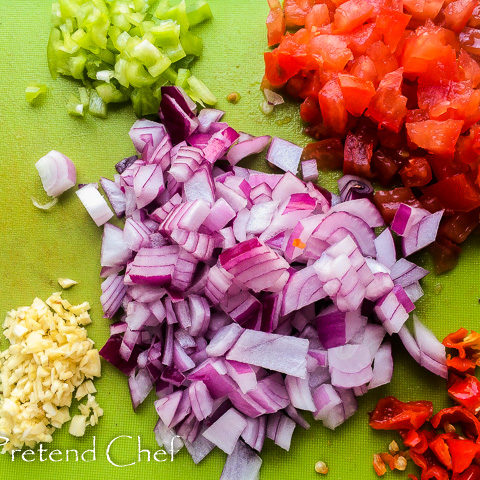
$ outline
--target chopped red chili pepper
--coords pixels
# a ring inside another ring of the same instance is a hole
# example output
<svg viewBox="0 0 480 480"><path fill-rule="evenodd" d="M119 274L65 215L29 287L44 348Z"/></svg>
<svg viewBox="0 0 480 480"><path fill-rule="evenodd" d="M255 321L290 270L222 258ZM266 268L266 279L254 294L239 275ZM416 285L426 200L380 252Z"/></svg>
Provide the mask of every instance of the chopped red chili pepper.
<svg viewBox="0 0 480 480"><path fill-rule="evenodd" d="M462 374L467 374L465 373L473 374L476 366L475 362L471 360L466 358L454 357L452 359L451 355L447 355L446 363L448 368Z"/></svg>
<svg viewBox="0 0 480 480"><path fill-rule="evenodd" d="M416 430L422 426L431 416L433 412L433 405L430 401L402 402L394 397L387 397L379 401L374 411L370 413L370 426L375 429L384 430L406 430L411 429Z"/></svg>
<svg viewBox="0 0 480 480"><path fill-rule="evenodd" d="M452 469L454 473L461 473L467 469L472 463L475 457L480 451L480 445L470 440L457 438L449 438L447 441L452 461Z"/></svg>
<svg viewBox="0 0 480 480"><path fill-rule="evenodd" d="M421 476L421 480L449 480L449 476L446 470L443 468L437 465L435 465L423 471Z"/></svg>
<svg viewBox="0 0 480 480"><path fill-rule="evenodd" d="M467 358L467 353L469 358L476 360L480 357L480 334L473 331L469 334L467 329L462 328L451 334L447 335L443 341L445 347L458 350L459 358Z"/></svg>
<svg viewBox="0 0 480 480"><path fill-rule="evenodd" d="M459 474L455 473L453 474L452 479L453 480L480 480L480 466L476 465L477 464L472 464L463 472Z"/></svg>
<svg viewBox="0 0 480 480"><path fill-rule="evenodd" d="M447 439L452 438L453 434L441 434L436 437L429 445L430 450L434 453L438 460L448 469L452 469L452 457L447 443Z"/></svg>
<svg viewBox="0 0 480 480"><path fill-rule="evenodd" d="M472 413L462 406L456 406L441 410L431 418L430 422L435 429L447 423L456 424L461 424L465 436L472 439L477 440L480 435L480 422Z"/></svg>
<svg viewBox="0 0 480 480"><path fill-rule="evenodd" d="M475 414L477 414L480 410L480 381L475 377L471 375L467 375L465 378L457 380L448 390L450 397L455 400L458 404L462 405Z"/></svg>
<svg viewBox="0 0 480 480"><path fill-rule="evenodd" d="M415 447L420 444L422 439L420 435L421 432L417 432L416 430L410 430L406 432L399 432L402 436L404 445L408 447ZM418 453L422 453L424 452L420 452Z"/></svg>

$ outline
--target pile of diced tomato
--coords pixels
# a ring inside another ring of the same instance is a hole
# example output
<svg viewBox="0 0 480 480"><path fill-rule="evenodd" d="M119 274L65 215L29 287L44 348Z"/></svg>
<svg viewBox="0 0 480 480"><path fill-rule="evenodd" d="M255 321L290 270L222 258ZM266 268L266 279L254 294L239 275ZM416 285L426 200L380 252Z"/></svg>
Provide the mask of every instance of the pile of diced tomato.
<svg viewBox="0 0 480 480"><path fill-rule="evenodd" d="M320 168L343 168L344 173L375 180L384 186L403 186L377 192L374 199L388 222L401 202L422 207L432 212L442 209L446 210L438 239L432 248L438 273L454 267L460 251L460 245L479 224L480 200L480 96L480 0L284 0L283 7L278 0L269 0L270 12L267 20L268 44L273 48L265 53L265 74L263 87L283 89L292 97L301 100L300 115L307 125L306 132L318 141L308 146L304 153L307 158L316 158Z"/></svg>

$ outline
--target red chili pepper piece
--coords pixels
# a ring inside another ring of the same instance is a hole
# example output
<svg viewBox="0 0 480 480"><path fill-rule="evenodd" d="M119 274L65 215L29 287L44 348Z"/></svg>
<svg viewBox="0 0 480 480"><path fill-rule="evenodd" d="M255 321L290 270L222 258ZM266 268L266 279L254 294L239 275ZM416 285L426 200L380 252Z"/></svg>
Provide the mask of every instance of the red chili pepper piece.
<svg viewBox="0 0 480 480"><path fill-rule="evenodd" d="M472 439L477 440L480 435L480 422L472 413L462 406L456 406L441 410L436 415L431 418L430 422L435 429L447 423L456 424L461 424L465 436Z"/></svg>
<svg viewBox="0 0 480 480"><path fill-rule="evenodd" d="M415 447L420 444L422 439L420 435L421 432L418 432L414 430L410 430L406 432L400 432L403 440L404 445L408 447ZM424 453L422 452L417 452L420 453Z"/></svg>
<svg viewBox="0 0 480 480"><path fill-rule="evenodd" d="M480 480L480 466L479 466L475 464L471 464L465 471L460 474L454 473L452 477L452 480Z"/></svg>
<svg viewBox="0 0 480 480"><path fill-rule="evenodd" d="M405 403L400 401L394 397L386 397L378 402L374 411L370 413L370 426L375 429L384 430L417 430L430 418L433 412L433 407L432 402L426 401L407 402Z"/></svg>
<svg viewBox="0 0 480 480"><path fill-rule="evenodd" d="M447 441L448 438L452 438L454 436L451 434L441 434L436 437L431 443L430 441L429 447L433 452L441 463L448 469L452 470L452 458Z"/></svg>
<svg viewBox="0 0 480 480"><path fill-rule="evenodd" d="M462 328L457 331L446 336L442 343L445 347L458 350L460 358L467 358L471 357L476 360L480 351L480 334L473 331L469 334L467 329Z"/></svg>
<svg viewBox="0 0 480 480"><path fill-rule="evenodd" d="M435 465L423 471L421 476L421 480L449 480L449 476L446 470L440 466L436 465Z"/></svg>
<svg viewBox="0 0 480 480"><path fill-rule="evenodd" d="M472 463L475 457L480 451L480 445L475 443L471 440L455 438L446 439L448 445L452 461L452 469L454 473L461 473L467 469Z"/></svg>
<svg viewBox="0 0 480 480"><path fill-rule="evenodd" d="M466 358L454 357L452 359L451 355L447 355L446 363L448 368L457 372L462 373L466 373L473 374L476 366L476 363L471 360Z"/></svg>
<svg viewBox="0 0 480 480"><path fill-rule="evenodd" d="M467 375L465 378L458 380L448 389L448 393L452 399L459 404L462 405L475 414L477 414L480 410L480 381L475 377L471 375Z"/></svg>

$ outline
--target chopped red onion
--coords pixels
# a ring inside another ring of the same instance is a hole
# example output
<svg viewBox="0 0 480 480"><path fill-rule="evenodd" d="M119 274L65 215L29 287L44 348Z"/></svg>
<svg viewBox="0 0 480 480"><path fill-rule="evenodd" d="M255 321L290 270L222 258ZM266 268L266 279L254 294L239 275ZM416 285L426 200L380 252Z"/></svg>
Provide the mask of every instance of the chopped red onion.
<svg viewBox="0 0 480 480"><path fill-rule="evenodd" d="M91 217L98 226L105 224L114 215L104 198L97 189L95 185L89 184L76 191L78 197Z"/></svg>
<svg viewBox="0 0 480 480"><path fill-rule="evenodd" d="M298 146L280 138L274 137L271 142L267 155L267 161L273 165L274 165L286 172L291 172L296 175L303 149Z"/></svg>
<svg viewBox="0 0 480 480"><path fill-rule="evenodd" d="M40 177L44 189L47 195L54 197L58 196L75 185L76 181L76 170L72 161L68 157L57 151L53 150L37 161L35 165Z"/></svg>

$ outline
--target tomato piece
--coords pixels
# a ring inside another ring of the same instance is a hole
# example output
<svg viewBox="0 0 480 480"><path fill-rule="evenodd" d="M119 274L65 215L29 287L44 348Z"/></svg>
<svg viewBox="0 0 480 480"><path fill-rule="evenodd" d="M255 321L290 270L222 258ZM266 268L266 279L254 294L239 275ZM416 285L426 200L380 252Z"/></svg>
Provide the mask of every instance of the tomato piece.
<svg viewBox="0 0 480 480"><path fill-rule="evenodd" d="M374 193L373 201L386 223L389 224L393 221L394 216L400 205L402 203L415 207L422 207L421 203L414 195L412 191L409 187L401 187L390 190L383 191L379 190Z"/></svg>
<svg viewBox="0 0 480 480"><path fill-rule="evenodd" d="M372 16L374 7L365 0L348 0L337 8L334 14L334 25L337 33L346 33L352 31L367 21Z"/></svg>
<svg viewBox="0 0 480 480"><path fill-rule="evenodd" d="M371 169L375 177L382 185L387 186L393 183L397 176L402 164L393 152L389 152L388 150L380 148L374 152L371 163Z"/></svg>
<svg viewBox="0 0 480 480"><path fill-rule="evenodd" d="M463 406L476 415L480 410L480 381L475 377L471 375L466 375L465 377L456 381L448 390L449 396L458 404Z"/></svg>
<svg viewBox="0 0 480 480"><path fill-rule="evenodd" d="M350 69L350 73L355 76L364 80L370 81L373 83L377 83L377 75L375 65L369 57L365 55L361 55L354 60L351 65Z"/></svg>
<svg viewBox="0 0 480 480"><path fill-rule="evenodd" d="M309 12L306 17L305 23L305 27L310 30L314 27L321 27L326 25L330 23L330 15L329 10L326 4L315 4Z"/></svg>
<svg viewBox="0 0 480 480"><path fill-rule="evenodd" d="M353 55L351 51L347 46L347 42L339 36L333 35L319 35L312 38L309 45L310 53L322 59L323 63L323 68L329 70L336 72L341 72L349 61L353 59Z"/></svg>
<svg viewBox="0 0 480 480"><path fill-rule="evenodd" d="M347 135L345 141L343 170L344 174L355 175L368 178L374 177L371 170L371 161L373 153L377 140L374 133L367 126L363 125L354 132L350 131Z"/></svg>
<svg viewBox="0 0 480 480"><path fill-rule="evenodd" d="M464 163L468 165L473 169L479 164L480 160L480 125L474 125L470 130L468 136L461 136L457 144L456 159L458 161Z"/></svg>
<svg viewBox="0 0 480 480"><path fill-rule="evenodd" d="M310 96L316 96L322 85L318 72L312 71L307 72L303 70L293 77L289 79L286 85L286 90L289 95L295 98L305 99Z"/></svg>
<svg viewBox="0 0 480 480"><path fill-rule="evenodd" d="M342 142L336 138L332 138L308 144L303 150L301 160L307 160L314 159L317 161L317 165L320 170L337 170L342 168L344 153L344 148Z"/></svg>
<svg viewBox="0 0 480 480"><path fill-rule="evenodd" d="M443 5L444 0L404 0L404 7L406 11L412 15L415 19L420 20L434 19L439 13Z"/></svg>
<svg viewBox="0 0 480 480"><path fill-rule="evenodd" d="M480 222L479 210L477 209L470 212L465 212L457 213L448 218L444 218L439 229L439 234L444 237L458 244L463 243L468 237L478 226Z"/></svg>
<svg viewBox="0 0 480 480"><path fill-rule="evenodd" d="M455 151L455 146L461 132L463 125L463 121L449 119L444 121L432 120L427 120L422 122L406 123L407 134L410 141L417 146L435 154L452 157Z"/></svg>
<svg viewBox="0 0 480 480"><path fill-rule="evenodd" d="M445 23L446 27L458 33L462 31L467 24L475 8L478 4L478 0L455 0L447 5L443 11L445 18Z"/></svg>
<svg viewBox="0 0 480 480"><path fill-rule="evenodd" d="M302 65L294 58L287 54L275 50L273 51L264 53L264 58L266 70L265 71L266 78L271 85L275 87L281 87L292 77L300 71Z"/></svg>
<svg viewBox="0 0 480 480"><path fill-rule="evenodd" d="M366 109L371 99L375 94L375 89L372 82L359 78L349 74L339 74L338 76L339 82L345 102L345 105L348 112L355 116L361 116Z"/></svg>
<svg viewBox="0 0 480 480"><path fill-rule="evenodd" d="M384 127L395 132L399 132L403 124L407 111L406 105L408 99L401 94L402 74L402 69L398 69L393 72L387 73L380 83L375 94L372 99L365 115L376 122L380 128Z"/></svg>
<svg viewBox="0 0 480 480"><path fill-rule="evenodd" d="M316 123L321 121L321 112L319 107L318 100L316 96L308 96L300 106L300 115L303 121L307 123Z"/></svg>
<svg viewBox="0 0 480 480"><path fill-rule="evenodd" d="M320 108L324 124L332 131L336 133L344 133L347 125L348 115L345 105L345 101L339 84L338 79L332 79L326 83L320 91L318 96Z"/></svg>
<svg viewBox="0 0 480 480"><path fill-rule="evenodd" d="M436 436L436 438L429 443L430 450L434 453L437 458L446 468L451 469L452 467L452 459L447 442L447 440L453 436L450 434L442 434Z"/></svg>
<svg viewBox="0 0 480 480"><path fill-rule="evenodd" d="M475 457L480 451L480 445L477 444L470 440L455 438L451 438L447 440L452 460L452 471L455 473L461 473L467 469L472 463Z"/></svg>
<svg viewBox="0 0 480 480"><path fill-rule="evenodd" d="M468 22L468 26L471 27L479 27L480 25L480 4L478 4L474 9L470 18Z"/></svg>
<svg viewBox="0 0 480 480"><path fill-rule="evenodd" d="M428 248L433 258L435 273L439 275L451 270L457 265L461 249L459 246L447 239L437 236L436 241Z"/></svg>
<svg viewBox="0 0 480 480"><path fill-rule="evenodd" d="M476 439L480 436L480 421L476 418L474 414L470 412L462 406L456 406L441 410L431 418L430 422L435 429L446 424L446 423L455 424L459 423L462 427L463 433L467 438Z"/></svg>
<svg viewBox="0 0 480 480"><path fill-rule="evenodd" d="M268 0L270 9L266 22L267 28L267 36L268 46L272 46L280 43L285 32L286 25L285 24L285 19L283 11L281 4L279 0Z"/></svg>
<svg viewBox="0 0 480 480"><path fill-rule="evenodd" d="M432 416L433 410L433 404L428 401L402 402L394 397L387 397L379 400L374 411L369 413L370 420L369 425L373 428L379 430L403 430L410 429L417 430Z"/></svg>
<svg viewBox="0 0 480 480"><path fill-rule="evenodd" d="M360 26L350 33L344 36L347 42L348 46L355 55L361 55L365 54L369 46L381 39L380 38L380 34L376 29L375 23L369 23Z"/></svg>
<svg viewBox="0 0 480 480"><path fill-rule="evenodd" d="M284 0L284 8L286 24L287 27L290 28L298 26L304 26L306 17L308 13L314 5L314 0Z"/></svg>
<svg viewBox="0 0 480 480"><path fill-rule="evenodd" d="M393 71L397 70L399 66L397 60L395 56L391 54L390 50L382 41L378 41L370 45L367 49L367 55L371 58L374 63L376 68L377 74L379 80L383 79L385 75Z"/></svg>
<svg viewBox="0 0 480 480"><path fill-rule="evenodd" d="M376 21L376 29L383 37L383 41L389 48L391 52L395 52L395 51L403 36L407 26L410 22L411 16L397 11L385 9L381 9Z"/></svg>
<svg viewBox="0 0 480 480"><path fill-rule="evenodd" d="M433 173L437 180L437 181L445 179L461 173L468 173L469 167L466 165L451 159L447 157L443 157L436 155L428 155L427 158L430 164Z"/></svg>
<svg viewBox="0 0 480 480"><path fill-rule="evenodd" d="M421 187L426 185L432 181L432 173L430 165L425 157L413 157L408 160L399 173L404 185L408 187Z"/></svg>
<svg viewBox="0 0 480 480"><path fill-rule="evenodd" d="M407 123L411 123L422 122L428 120L429 120L429 116L428 111L420 109L414 109L412 110L408 110L408 111L405 118L405 122Z"/></svg>
<svg viewBox="0 0 480 480"><path fill-rule="evenodd" d="M480 192L470 180L463 174L458 174L451 177L443 179L438 182L423 189L423 192L437 197L444 207L460 212L468 212L480 207Z"/></svg>
<svg viewBox="0 0 480 480"><path fill-rule="evenodd" d="M480 30L475 28L466 27L459 35L459 40L462 47L469 53L477 56L480 55Z"/></svg>
<svg viewBox="0 0 480 480"><path fill-rule="evenodd" d="M445 62L446 67L450 67L452 52L455 57L455 65L456 63L456 58L454 49L447 43L448 35L443 28L431 25L427 25L422 27L417 28L405 41L401 58L401 63L404 68L405 73L418 75L427 72L432 69L432 65L437 68Z"/></svg>
<svg viewBox="0 0 480 480"><path fill-rule="evenodd" d="M458 59L459 66L460 66L464 73L464 78L470 81L473 88L476 88L480 83L480 65L463 49L461 49Z"/></svg>

